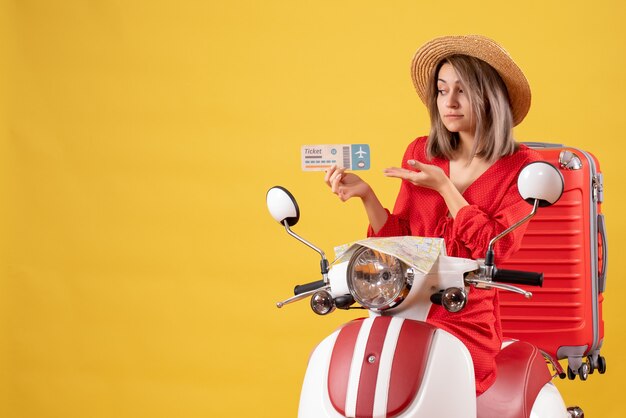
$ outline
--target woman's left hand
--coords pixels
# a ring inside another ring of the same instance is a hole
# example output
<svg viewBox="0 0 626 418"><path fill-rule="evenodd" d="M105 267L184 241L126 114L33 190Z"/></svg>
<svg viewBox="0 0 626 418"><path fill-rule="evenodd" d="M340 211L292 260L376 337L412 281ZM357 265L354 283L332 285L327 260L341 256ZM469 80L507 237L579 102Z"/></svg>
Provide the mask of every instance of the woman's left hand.
<svg viewBox="0 0 626 418"><path fill-rule="evenodd" d="M448 183L450 181L444 172L440 167L433 165L425 164L415 160L408 160L407 163L412 167L416 169L414 170L394 167L385 169L384 174L389 177L402 178L400 179L406 180L415 185L428 188L437 191L441 193L443 189Z"/></svg>

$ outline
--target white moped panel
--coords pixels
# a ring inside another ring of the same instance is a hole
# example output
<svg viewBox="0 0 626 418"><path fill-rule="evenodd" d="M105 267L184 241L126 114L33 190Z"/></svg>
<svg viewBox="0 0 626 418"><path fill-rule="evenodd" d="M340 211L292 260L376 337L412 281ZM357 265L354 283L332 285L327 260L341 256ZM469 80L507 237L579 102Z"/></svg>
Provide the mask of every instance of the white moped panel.
<svg viewBox="0 0 626 418"><path fill-rule="evenodd" d="M557 388L549 381L540 391L534 403L530 414L530 418L569 418L570 416L566 409L565 404Z"/></svg>
<svg viewBox="0 0 626 418"><path fill-rule="evenodd" d="M445 331L437 329L434 334L421 386L416 397L399 418L429 417L448 418L458 417L475 418L476 404L473 365L469 351L458 339ZM328 374L333 347L340 331L336 331L320 343L311 356L305 377L301 395L298 416L303 418L344 417L332 406L328 393ZM386 418L386 407L380 407L379 388L377 387L377 397L374 418ZM388 380L379 374L380 383L384 392L387 388ZM347 416L354 416L354 409L347 406L346 411L353 411ZM383 373L388 371L389 367L382 367ZM382 397L382 402L386 402L386 395Z"/></svg>
<svg viewBox="0 0 626 418"><path fill-rule="evenodd" d="M390 310L394 315L423 322L426 320L431 307L430 295L451 287L464 288L464 273L476 270L478 266L476 261L461 258L445 256L440 256L427 274L416 272L413 282L413 286L406 299L398 306ZM347 268L349 263L347 261L333 265L329 273L329 280L332 296L337 297L350 293L347 282ZM370 315L375 316L379 314L374 311L370 311Z"/></svg>
<svg viewBox="0 0 626 418"><path fill-rule="evenodd" d="M469 351L457 338L444 330L438 329L435 334L422 385L415 400L399 418L429 417L446 418L476 418L476 403L475 382L473 364Z"/></svg>
<svg viewBox="0 0 626 418"><path fill-rule="evenodd" d="M337 297L345 295L350 294L349 288L347 282L347 270L349 262L345 260L345 262L334 264L330 270L328 275L331 291L332 297Z"/></svg>
<svg viewBox="0 0 626 418"><path fill-rule="evenodd" d="M415 320L425 322L428 316L431 307L430 296L433 294L451 287L464 288L464 273L476 270L478 266L476 261L461 258L445 256L439 256L437 260L431 269L427 274L416 274L413 285L406 299L399 305L389 311L396 315Z"/></svg>
<svg viewBox="0 0 626 418"><path fill-rule="evenodd" d="M298 414L298 418L322 418L326 417L343 418L332 405L328 393L328 375L331 357L335 342L339 333L339 329L332 334L324 339L316 348L310 357L303 384L300 400Z"/></svg>

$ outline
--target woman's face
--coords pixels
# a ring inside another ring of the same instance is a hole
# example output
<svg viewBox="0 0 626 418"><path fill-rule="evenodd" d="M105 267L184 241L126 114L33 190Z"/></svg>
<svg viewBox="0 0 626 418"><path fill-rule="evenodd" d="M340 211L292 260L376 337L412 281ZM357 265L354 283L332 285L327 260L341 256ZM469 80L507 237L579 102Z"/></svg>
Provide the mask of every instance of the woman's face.
<svg viewBox="0 0 626 418"><path fill-rule="evenodd" d="M468 134L473 135L475 129L475 125L473 112L470 106L468 93L462 84L453 66L448 63L444 63L441 67L437 76L437 105L440 117L445 127L451 132L456 132L460 134Z"/></svg>

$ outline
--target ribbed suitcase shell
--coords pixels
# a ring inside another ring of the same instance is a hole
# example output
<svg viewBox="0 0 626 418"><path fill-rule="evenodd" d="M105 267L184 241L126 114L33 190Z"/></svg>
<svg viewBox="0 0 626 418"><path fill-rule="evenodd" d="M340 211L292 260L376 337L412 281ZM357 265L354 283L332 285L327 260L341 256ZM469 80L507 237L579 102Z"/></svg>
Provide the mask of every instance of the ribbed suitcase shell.
<svg viewBox="0 0 626 418"><path fill-rule="evenodd" d="M604 325L602 317L602 307L606 276L606 236L603 216L599 210L603 199L602 178L597 160L588 152L560 145L543 143L526 143L542 154L543 158L559 169L564 179L565 188L561 199L553 206L540 208L530 222L519 251L505 262L497 264L499 268L544 272L544 283L542 288L526 288L534 294L531 300L522 299L517 295L500 291L501 316L504 336L533 343L555 359L568 359L570 368L575 371L589 354L596 362L604 337ZM561 167L558 159L562 151L570 151L577 155L583 163L581 169L574 170Z"/></svg>

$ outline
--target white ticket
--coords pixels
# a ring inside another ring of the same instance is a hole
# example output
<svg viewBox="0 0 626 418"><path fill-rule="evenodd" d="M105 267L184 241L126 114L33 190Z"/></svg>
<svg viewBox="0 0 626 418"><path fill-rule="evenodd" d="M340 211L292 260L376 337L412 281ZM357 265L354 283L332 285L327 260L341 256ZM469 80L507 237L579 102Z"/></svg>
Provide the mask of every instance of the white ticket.
<svg viewBox="0 0 626 418"><path fill-rule="evenodd" d="M301 151L302 171L322 171L334 165L351 170L368 170L370 167L370 149L368 144L324 144L322 145L303 145Z"/></svg>

